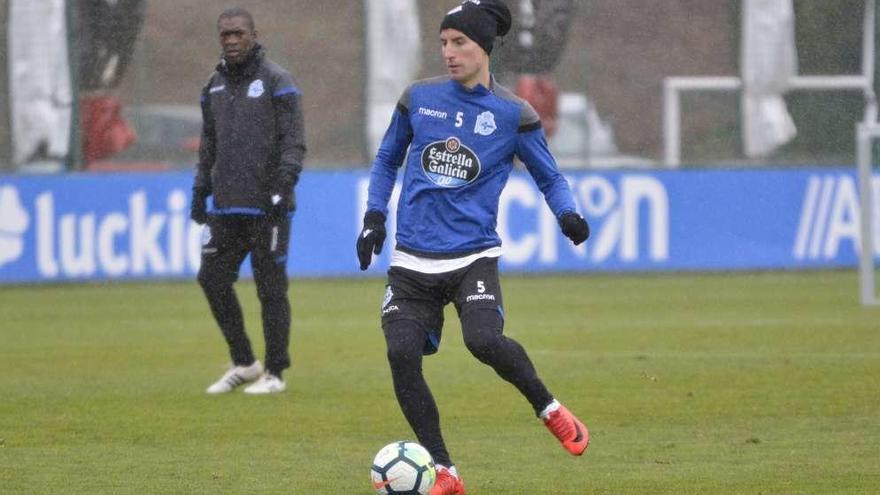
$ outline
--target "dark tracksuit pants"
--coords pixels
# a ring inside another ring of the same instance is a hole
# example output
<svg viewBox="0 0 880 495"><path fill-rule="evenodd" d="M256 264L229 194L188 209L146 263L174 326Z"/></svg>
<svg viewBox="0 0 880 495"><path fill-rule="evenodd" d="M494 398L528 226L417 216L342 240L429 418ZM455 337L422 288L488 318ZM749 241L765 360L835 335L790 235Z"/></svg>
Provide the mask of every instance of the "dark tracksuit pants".
<svg viewBox="0 0 880 495"><path fill-rule="evenodd" d="M287 294L288 282L286 267L290 230L290 218L275 219L264 216L234 215L212 215L206 225L203 237L201 263L198 280L207 298L211 310L229 346L232 362L236 365L249 365L255 360L250 341L245 331L243 315L233 284L237 281L240 267L247 255L251 254L251 264L261 307L263 330L266 347L265 365L266 370L280 376L282 371L290 366L290 359L288 350L290 329L290 307Z"/></svg>

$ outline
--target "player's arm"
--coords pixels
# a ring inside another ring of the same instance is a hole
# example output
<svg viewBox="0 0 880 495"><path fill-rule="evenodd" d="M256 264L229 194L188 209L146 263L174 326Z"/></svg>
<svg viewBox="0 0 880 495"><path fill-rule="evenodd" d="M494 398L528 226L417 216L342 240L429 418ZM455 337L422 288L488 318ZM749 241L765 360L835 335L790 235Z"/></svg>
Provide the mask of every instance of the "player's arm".
<svg viewBox="0 0 880 495"><path fill-rule="evenodd" d="M295 208L294 187L298 182L306 152L303 112L301 108L301 93L290 75L285 73L278 80L275 85L272 97L275 110L276 128L278 133L276 137L279 155L278 168L274 172L271 182L270 198L281 214Z"/></svg>
<svg viewBox="0 0 880 495"><path fill-rule="evenodd" d="M413 136L408 107L408 89L401 98L392 116L391 122L384 136L372 166L368 193L367 210L364 217L362 229L356 244L356 248L361 270L366 270L370 265L373 254L380 254L386 236L385 223L388 202L393 190L398 170L402 165Z"/></svg>
<svg viewBox="0 0 880 495"><path fill-rule="evenodd" d="M367 211L378 211L383 215L387 215L387 207L396 179L398 170L402 165L413 136L405 94L398 103L388 128L385 133L372 166L368 194Z"/></svg>
<svg viewBox="0 0 880 495"><path fill-rule="evenodd" d="M212 193L211 172L215 162L216 152L216 139L214 119L211 109L209 92L213 79L213 77L202 90L200 102L203 121L196 174L193 182L190 217L196 222L203 225L207 220L207 197Z"/></svg>
<svg viewBox="0 0 880 495"><path fill-rule="evenodd" d="M515 153L524 164L544 196L546 202L556 217L564 234L576 245L585 241L589 236L589 228L587 222L578 214L569 184L560 172L547 144L539 117L528 103L524 102L517 133Z"/></svg>

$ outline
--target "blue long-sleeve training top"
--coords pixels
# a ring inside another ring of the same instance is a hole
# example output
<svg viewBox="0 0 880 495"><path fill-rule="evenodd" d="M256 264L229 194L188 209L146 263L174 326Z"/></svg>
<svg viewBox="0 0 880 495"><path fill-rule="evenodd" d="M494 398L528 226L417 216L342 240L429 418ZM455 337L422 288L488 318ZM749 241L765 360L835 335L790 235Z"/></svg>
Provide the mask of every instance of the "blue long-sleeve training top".
<svg viewBox="0 0 880 495"><path fill-rule="evenodd" d="M493 79L489 89L482 85L470 89L446 76L414 82L401 97L372 166L367 208L387 215L387 206L400 167L406 161L397 213L397 249L420 256L440 258L454 258L502 245L496 229L499 198L512 170L515 155L522 161L542 192L548 205L557 218L576 209L569 185L560 173L547 145L538 115L530 105Z"/></svg>

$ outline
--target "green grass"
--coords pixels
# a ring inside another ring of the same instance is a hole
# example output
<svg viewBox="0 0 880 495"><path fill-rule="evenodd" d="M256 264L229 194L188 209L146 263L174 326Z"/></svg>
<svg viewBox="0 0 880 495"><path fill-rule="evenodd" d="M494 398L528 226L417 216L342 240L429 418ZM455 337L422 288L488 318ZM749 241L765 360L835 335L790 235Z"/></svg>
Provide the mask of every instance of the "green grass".
<svg viewBox="0 0 880 495"><path fill-rule="evenodd" d="M591 426L592 445L583 458L568 457L536 419L524 399L466 352L451 307L440 354L426 360L425 370L440 406L447 443L472 495L489 494L877 494L880 486L880 312L858 306L856 274L848 272L552 277L504 277L507 333L525 345L549 389ZM0 494L371 494L367 471L374 452L389 441L413 438L394 401L378 318L384 280L294 281L291 289L294 317L292 338L293 368L287 372L288 392L278 396L252 398L241 393L209 398L202 390L223 371L226 348L195 282L0 288ZM240 283L239 289L255 348L263 351L253 284Z"/></svg>

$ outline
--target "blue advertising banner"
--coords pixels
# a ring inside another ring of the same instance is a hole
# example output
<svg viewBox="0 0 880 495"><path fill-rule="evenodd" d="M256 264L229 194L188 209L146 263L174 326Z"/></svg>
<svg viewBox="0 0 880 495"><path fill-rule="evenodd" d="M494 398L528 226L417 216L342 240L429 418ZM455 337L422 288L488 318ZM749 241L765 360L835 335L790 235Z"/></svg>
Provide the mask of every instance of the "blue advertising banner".
<svg viewBox="0 0 880 495"><path fill-rule="evenodd" d="M567 173L581 212L587 217L593 230L589 242L575 248L562 236L554 218L528 174L513 174L501 198L497 229L503 240L502 270L534 272L791 269L856 266L860 239L858 190L855 174L840 168L793 168L763 170L589 171ZM199 268L202 228L188 219L190 173L127 173L44 176L0 176L0 284L87 280L192 278ZM311 171L304 173L297 190L299 208L294 218L288 271L294 276L314 277L380 275L386 270L393 240L394 208L392 204L387 247L366 273L358 270L354 247L366 199L368 172L364 171ZM874 219L880 218L880 177L873 178ZM245 263L241 275L250 276L249 263ZM880 236L880 224L873 229Z"/></svg>

